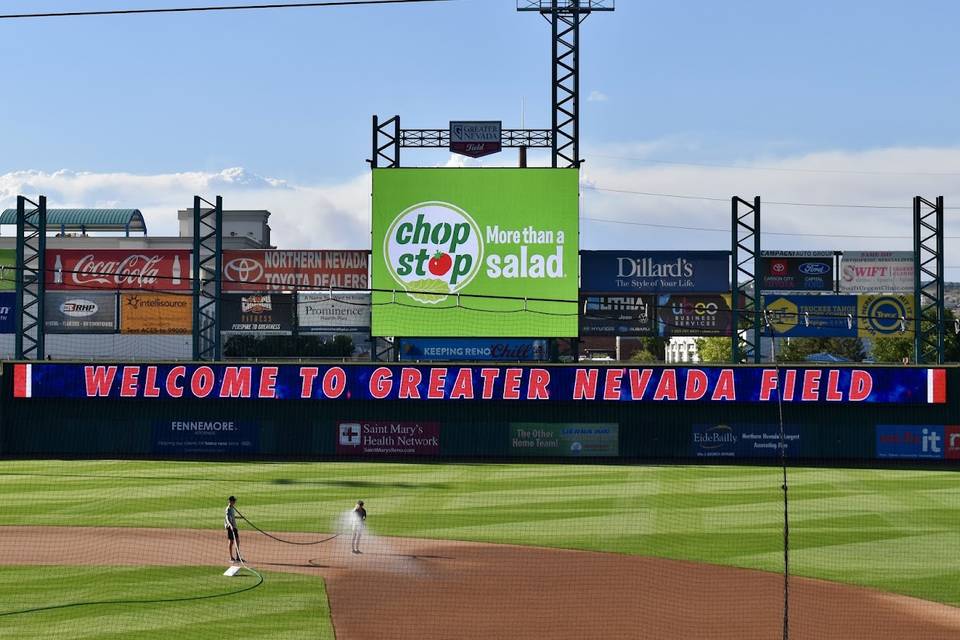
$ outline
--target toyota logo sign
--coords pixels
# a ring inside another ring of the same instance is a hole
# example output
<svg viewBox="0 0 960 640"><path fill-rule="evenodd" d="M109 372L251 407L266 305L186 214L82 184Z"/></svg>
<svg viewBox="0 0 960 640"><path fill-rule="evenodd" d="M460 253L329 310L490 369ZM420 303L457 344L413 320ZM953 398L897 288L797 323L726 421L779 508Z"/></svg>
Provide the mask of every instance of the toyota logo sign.
<svg viewBox="0 0 960 640"><path fill-rule="evenodd" d="M264 275L264 269L261 262L252 258L245 257L241 257L230 261L224 266L224 275L226 280L234 282L245 283L255 283L261 281Z"/></svg>

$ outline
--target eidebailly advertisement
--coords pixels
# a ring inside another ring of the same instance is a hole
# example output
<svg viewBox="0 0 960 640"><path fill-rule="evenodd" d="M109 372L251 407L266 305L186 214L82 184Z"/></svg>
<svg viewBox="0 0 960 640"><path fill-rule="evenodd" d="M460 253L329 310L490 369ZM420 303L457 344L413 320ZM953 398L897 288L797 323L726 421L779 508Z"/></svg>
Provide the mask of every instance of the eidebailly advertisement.
<svg viewBox="0 0 960 640"><path fill-rule="evenodd" d="M578 173L576 169L463 169L431 168L423 169L379 169L373 171L372 271L373 283L372 332L378 336L429 337L568 337L577 335L578 253Z"/></svg>

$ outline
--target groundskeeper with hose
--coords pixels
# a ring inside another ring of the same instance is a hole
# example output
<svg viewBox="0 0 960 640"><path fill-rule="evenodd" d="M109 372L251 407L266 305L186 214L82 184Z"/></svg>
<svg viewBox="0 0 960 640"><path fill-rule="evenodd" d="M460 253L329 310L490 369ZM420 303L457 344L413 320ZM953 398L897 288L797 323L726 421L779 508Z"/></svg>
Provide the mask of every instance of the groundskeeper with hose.
<svg viewBox="0 0 960 640"><path fill-rule="evenodd" d="M356 505L352 513L352 552L356 554L361 553L359 546L364 527L367 514L363 500L359 500Z"/></svg>
<svg viewBox="0 0 960 640"><path fill-rule="evenodd" d="M229 542L228 546L230 555L230 561L235 562L243 560L240 554L239 539L239 532L237 526L236 519L237 511L235 506L236 500L235 496L228 497L228 504L225 510L224 526L226 530L227 536ZM234 547L236 547L236 553L234 553Z"/></svg>

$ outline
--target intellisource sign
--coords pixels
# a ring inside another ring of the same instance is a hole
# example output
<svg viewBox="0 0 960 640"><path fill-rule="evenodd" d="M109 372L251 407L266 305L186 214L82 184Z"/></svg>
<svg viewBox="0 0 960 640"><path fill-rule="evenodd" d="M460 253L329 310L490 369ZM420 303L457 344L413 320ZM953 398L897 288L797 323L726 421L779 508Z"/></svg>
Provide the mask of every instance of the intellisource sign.
<svg viewBox="0 0 960 640"><path fill-rule="evenodd" d="M510 428L509 454L519 456L586 457L611 457L619 455L619 423L511 423Z"/></svg>
<svg viewBox="0 0 960 640"><path fill-rule="evenodd" d="M400 340L399 355L401 361L545 361L548 356L546 340L511 338L462 338L458 339L430 338L417 338Z"/></svg>
<svg viewBox="0 0 960 640"><path fill-rule="evenodd" d="M655 336L655 306L656 298L652 295L622 295L620 296L586 296L581 299L579 333L580 337L599 336Z"/></svg>
<svg viewBox="0 0 960 640"><path fill-rule="evenodd" d="M582 251L581 256L581 289L586 293L707 293L728 291L730 287L729 253L721 251L605 251Z"/></svg>
<svg viewBox="0 0 960 640"><path fill-rule="evenodd" d="M660 296L658 304L659 330L661 336L731 336L732 317L731 304L731 295L718 294L716 295L676 295Z"/></svg>
<svg viewBox="0 0 960 640"><path fill-rule="evenodd" d="M169 250L147 249L130 250L98 249L59 249L47 250L45 260L46 277L45 284L47 290L105 289L120 290L189 291L193 288L190 278L190 250Z"/></svg>
<svg viewBox="0 0 960 640"><path fill-rule="evenodd" d="M500 152L502 148L501 137L501 131L502 125L501 121L451 121L449 130L450 144L450 151L465 156L476 158Z"/></svg>
<svg viewBox="0 0 960 640"><path fill-rule="evenodd" d="M117 293L77 291L75 292L49 292L45 294L45 329L47 333L114 333L117 329Z"/></svg>
<svg viewBox="0 0 960 640"><path fill-rule="evenodd" d="M575 336L577 331L578 172L574 169L377 169L373 175L373 299L372 331L377 336L448 337L474 337Z"/></svg>
<svg viewBox="0 0 960 640"><path fill-rule="evenodd" d="M370 293L298 293L297 298L297 326L302 331L330 333L340 331L355 331L368 330L370 326L371 304Z"/></svg>
<svg viewBox="0 0 960 640"><path fill-rule="evenodd" d="M183 294L143 293L138 294L122 293L120 305L120 333L145 334L179 334L184 335L192 333L193 319L193 297Z"/></svg>
<svg viewBox="0 0 960 640"><path fill-rule="evenodd" d="M763 252L760 261L760 288L764 291L834 291L834 256L832 252L802 251Z"/></svg>
<svg viewBox="0 0 960 640"><path fill-rule="evenodd" d="M315 289L368 289L368 252L361 250L230 250L223 252L223 291L236 291L268 292Z"/></svg>
<svg viewBox="0 0 960 640"><path fill-rule="evenodd" d="M351 422L339 422L336 445L336 454L341 455L361 456L372 455L376 456L385 455L436 456L440 454L441 425L437 423L370 421L355 421Z"/></svg>
<svg viewBox="0 0 960 640"><path fill-rule="evenodd" d="M395 401L423 401L590 402L642 402L777 403L779 387L785 403L847 403L946 404L946 369L916 368L782 367L778 368L694 367L607 367L459 365L339 365L97 364L12 364L14 398L232 398Z"/></svg>
<svg viewBox="0 0 960 640"><path fill-rule="evenodd" d="M232 294L222 296L220 325L221 331L272 334L292 333L294 322L293 314L294 299L292 294L274 294L248 295Z"/></svg>
<svg viewBox="0 0 960 640"><path fill-rule="evenodd" d="M904 293L913 291L915 286L914 253L907 251L848 251L843 253L841 260L840 287L842 291L849 292Z"/></svg>

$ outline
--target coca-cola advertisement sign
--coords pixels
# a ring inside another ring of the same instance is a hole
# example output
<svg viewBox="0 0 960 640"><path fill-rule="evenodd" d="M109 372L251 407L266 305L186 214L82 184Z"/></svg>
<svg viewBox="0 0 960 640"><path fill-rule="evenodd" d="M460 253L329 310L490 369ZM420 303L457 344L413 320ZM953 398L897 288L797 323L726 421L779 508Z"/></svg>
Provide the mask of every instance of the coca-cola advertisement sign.
<svg viewBox="0 0 960 640"><path fill-rule="evenodd" d="M172 250L142 249L138 250L78 249L52 250L48 249L46 253L46 290L99 289L123 290L188 291L192 289L190 278L190 250Z"/></svg>

